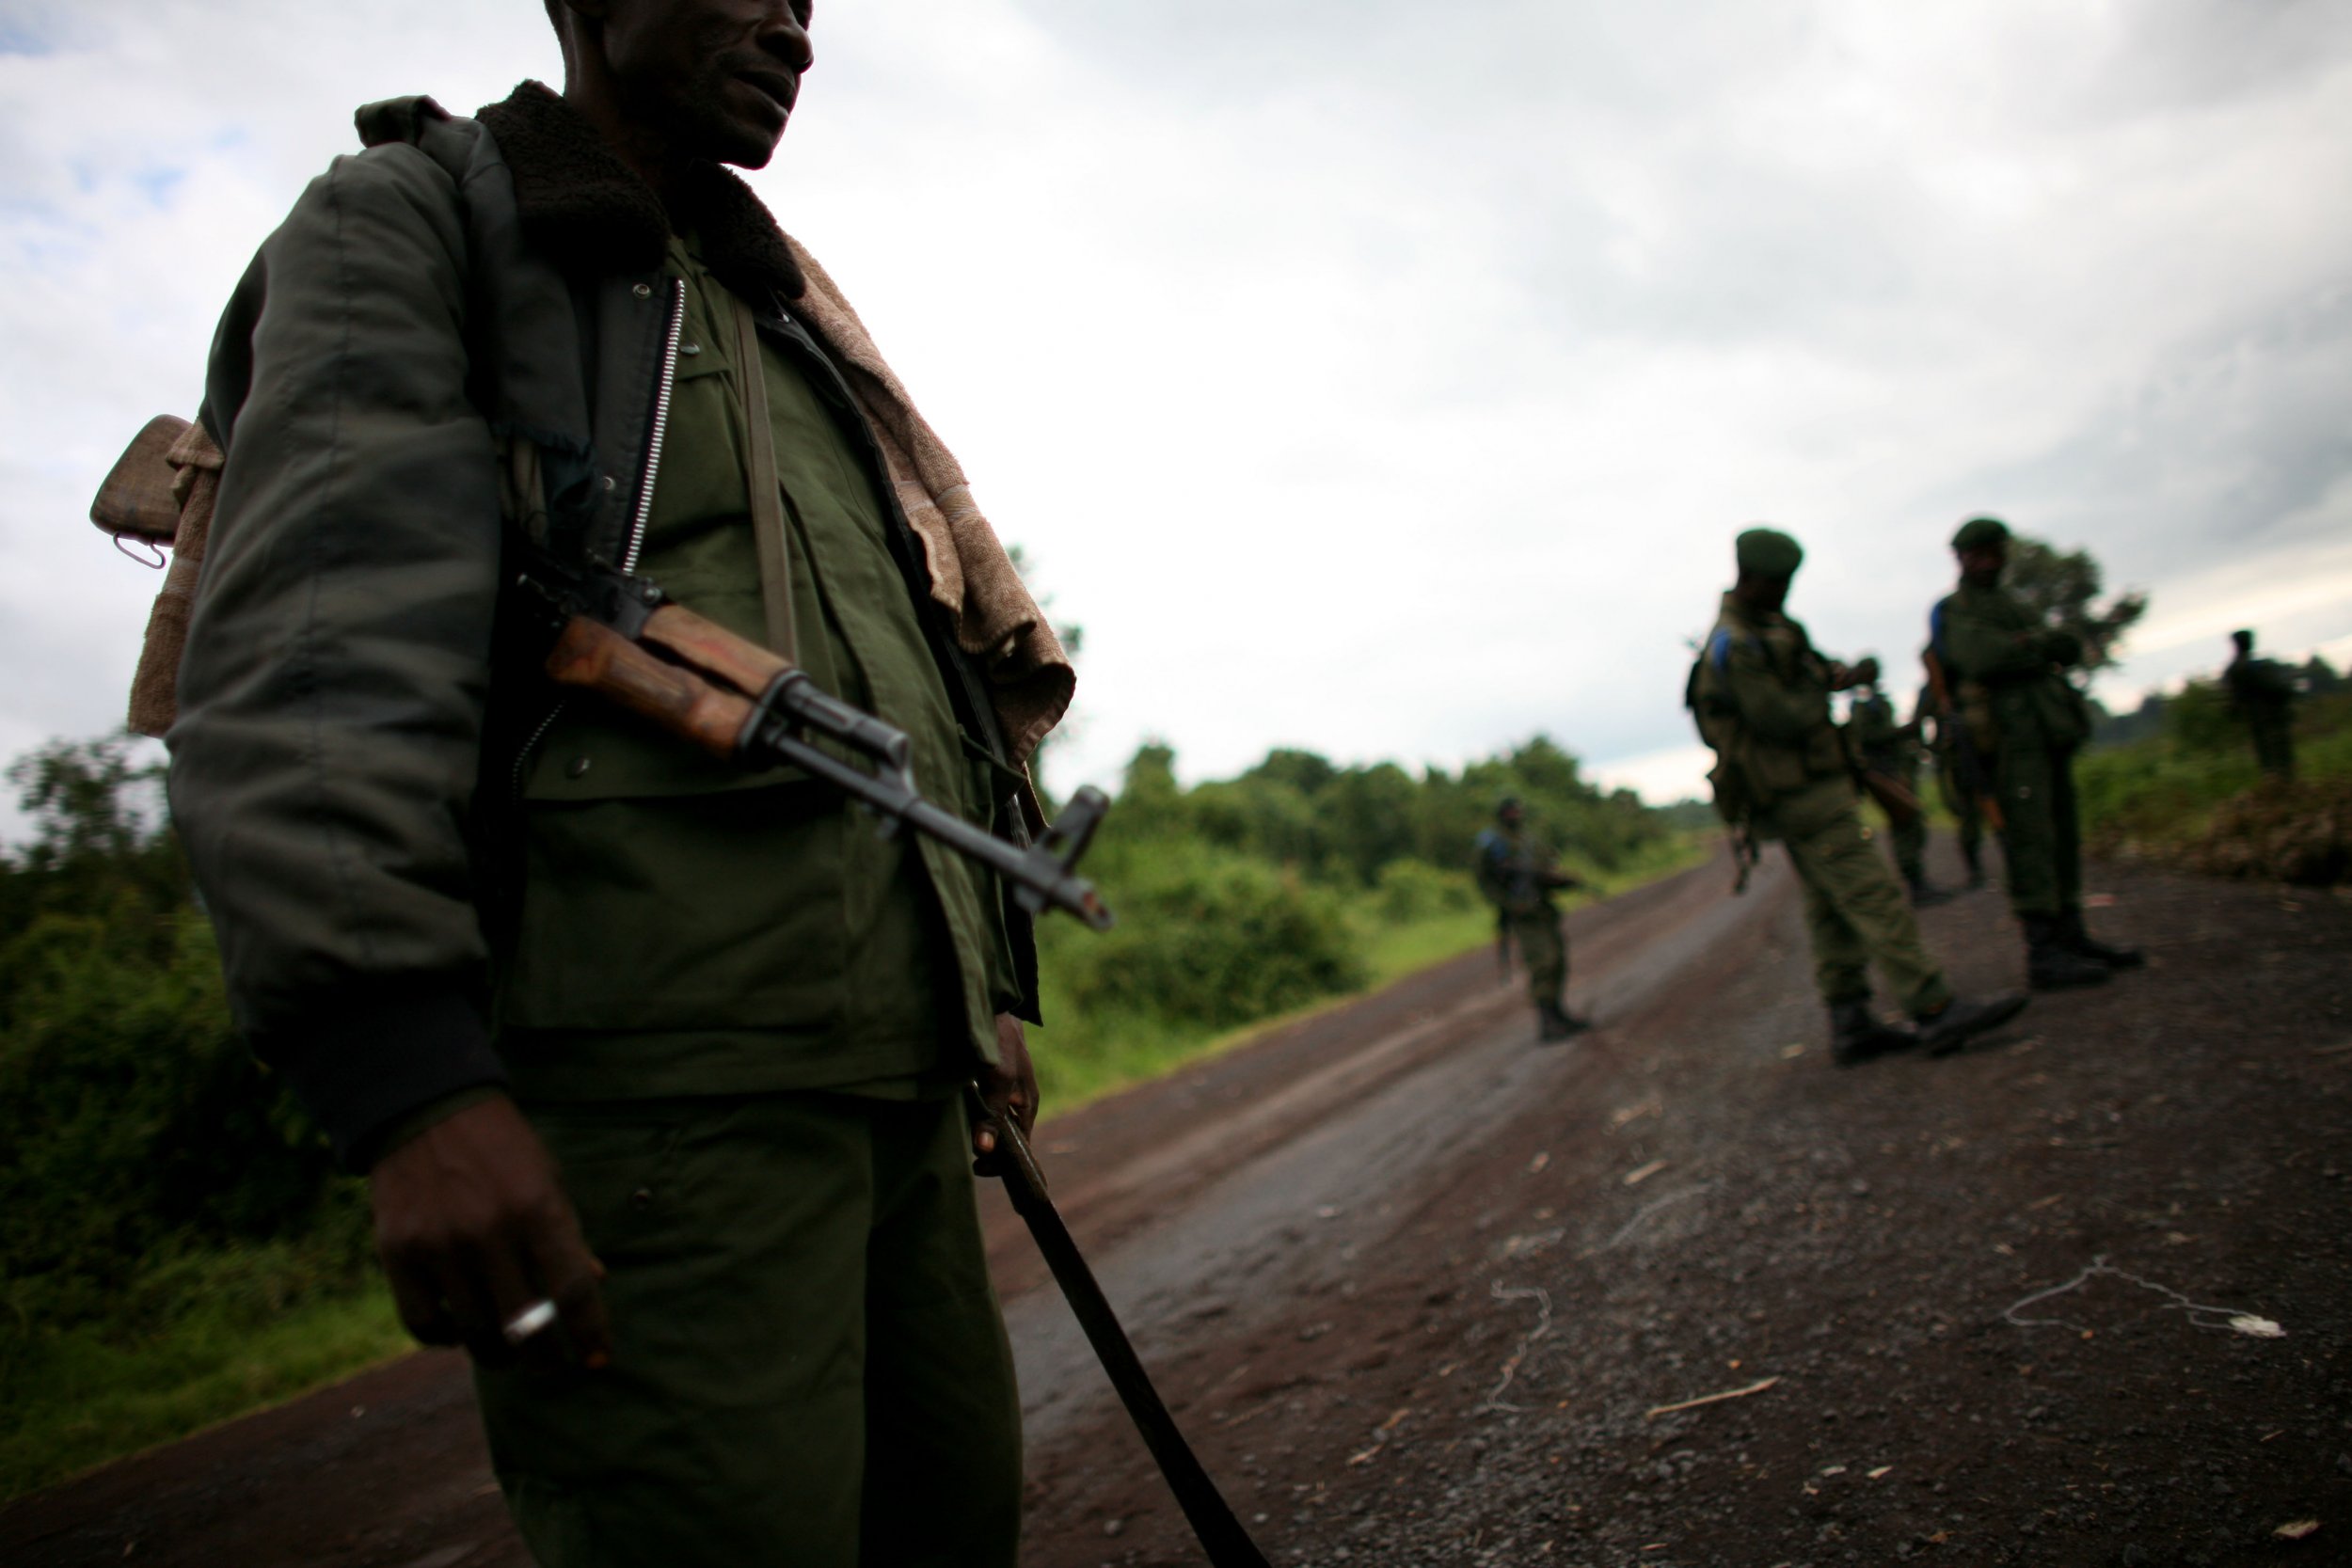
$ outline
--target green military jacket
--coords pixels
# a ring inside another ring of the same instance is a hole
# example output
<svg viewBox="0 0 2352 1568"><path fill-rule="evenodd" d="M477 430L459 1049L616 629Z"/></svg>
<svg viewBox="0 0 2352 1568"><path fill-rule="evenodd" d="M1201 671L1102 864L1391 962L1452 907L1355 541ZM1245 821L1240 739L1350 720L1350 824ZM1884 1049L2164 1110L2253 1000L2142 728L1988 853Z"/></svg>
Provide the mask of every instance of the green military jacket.
<svg viewBox="0 0 2352 1568"><path fill-rule="evenodd" d="M2231 708L2242 716L2272 717L2285 713L2292 706L2297 695L2295 677L2287 667L2272 659L2242 652L2235 655L2223 672L2222 682Z"/></svg>
<svg viewBox="0 0 2352 1568"><path fill-rule="evenodd" d="M525 869L515 934L499 965L500 1049L519 1092L540 1099L735 1093L823 1086L895 1093L960 1079L993 1044L994 1016L1015 987L993 879L932 841L903 832L885 839L826 787L787 768L752 775L586 700L566 705L523 761ZM819 688L880 717L910 736L916 780L928 797L987 828L992 792L987 752L961 731L890 550L881 481L849 438L854 409L821 395L830 374L813 342L761 345L773 451L784 497L800 664ZM747 501L747 440L730 293L689 242L673 238L664 275L686 286L671 409L639 570L681 603L755 642L766 640L761 574Z"/></svg>
<svg viewBox="0 0 2352 1568"><path fill-rule="evenodd" d="M1846 726L1851 751L1857 762L1901 778L1915 771L1919 764L1918 727L1899 722L1891 700L1881 691L1854 702Z"/></svg>
<svg viewBox="0 0 2352 1568"><path fill-rule="evenodd" d="M1931 617L1931 638L1975 744L1982 752L1994 753L2005 748L2026 751L2072 749L2089 736L2091 721L2087 702L2060 672L2081 659L2081 644L2073 633L2044 625L2021 600L1998 588L1973 588L1964 583L1935 606Z"/></svg>
<svg viewBox="0 0 2352 1568"><path fill-rule="evenodd" d="M730 623L757 580L729 558L743 483L689 370L715 355L683 356L680 277L664 207L558 98L532 83L469 122L411 99L362 110L363 153L336 160L263 245L226 309L208 367L202 421L228 455L181 674L170 805L218 934L234 1018L349 1158L420 1108L514 1075L565 1093L680 1093L770 1084L905 1082L949 1043L993 1054L985 1012L1026 1006L1007 980L992 895L898 850L869 852L871 826L785 776L722 778L562 706L537 669L547 640L508 589L518 483L505 456L535 453L545 508L517 519L550 550L628 563L640 538L686 600ZM804 617L836 676L914 733L923 787L973 815L999 749L984 693L927 606L919 545L878 485L872 436L787 308L801 279L773 221L742 183L712 168L682 208L723 286L758 304L774 402L818 438L796 444L800 500L831 487L828 508L801 507ZM665 415L706 457L658 464ZM860 623L852 600L891 623Z"/></svg>
<svg viewBox="0 0 2352 1568"><path fill-rule="evenodd" d="M1482 895L1501 913L1514 918L1558 912L1550 894L1568 880L1551 868L1549 858L1532 843L1524 828L1516 832L1497 825L1480 832L1474 845L1476 884Z"/></svg>
<svg viewBox="0 0 2352 1568"><path fill-rule="evenodd" d="M1784 614L1754 612L1727 593L1693 671L1688 699L1703 736L1718 754L1716 780L1719 806L1728 798L1739 802L1730 815L1773 832L1792 812L1813 813L1832 800L1851 801L1852 789L1845 750L1830 708L1829 662L1814 649L1803 626Z"/></svg>

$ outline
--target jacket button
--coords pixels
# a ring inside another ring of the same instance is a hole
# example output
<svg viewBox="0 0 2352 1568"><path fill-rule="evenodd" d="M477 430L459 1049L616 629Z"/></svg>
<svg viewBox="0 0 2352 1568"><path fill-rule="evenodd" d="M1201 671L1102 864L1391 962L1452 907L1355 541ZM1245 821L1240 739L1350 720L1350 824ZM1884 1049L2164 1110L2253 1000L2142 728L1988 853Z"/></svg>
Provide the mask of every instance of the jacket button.
<svg viewBox="0 0 2352 1568"><path fill-rule="evenodd" d="M572 758L565 764L564 771L568 778L578 779L583 776L591 769L592 760L585 755Z"/></svg>
<svg viewBox="0 0 2352 1568"><path fill-rule="evenodd" d="M601 481L601 488L608 493L614 491L617 487L617 480L615 476L606 474Z"/></svg>
<svg viewBox="0 0 2352 1568"><path fill-rule="evenodd" d="M632 286L632 292L635 296L641 299L650 298L652 291L648 284L641 282Z"/></svg>

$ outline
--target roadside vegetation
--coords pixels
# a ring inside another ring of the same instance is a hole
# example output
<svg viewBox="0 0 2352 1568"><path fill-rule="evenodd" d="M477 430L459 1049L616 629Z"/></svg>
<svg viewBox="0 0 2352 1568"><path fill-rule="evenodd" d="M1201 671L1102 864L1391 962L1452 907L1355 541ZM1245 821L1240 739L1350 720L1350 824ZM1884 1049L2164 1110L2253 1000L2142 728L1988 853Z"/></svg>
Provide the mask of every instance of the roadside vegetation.
<svg viewBox="0 0 2352 1568"><path fill-rule="evenodd" d="M364 1196L278 1080L255 1066L229 1021L212 934L161 807L159 779L124 739L52 744L8 772L35 828L30 842L0 856L0 1499L347 1374L406 1347L373 1268ZM1049 1106L1064 1108L1243 1038L1255 1028L1486 942L1493 927L1467 874L1470 844L1502 793L1518 793L1565 864L1612 890L1697 859L1706 843L1623 793L1587 784L1571 755L1541 738L1456 773L1337 766L1305 752L1277 752L1239 778L1183 787L1165 746L1138 752L1089 866L1120 918L1104 938L1056 920L1041 930L1048 1026L1034 1037Z"/></svg>
<svg viewBox="0 0 2352 1568"><path fill-rule="evenodd" d="M2264 779L2255 765L2245 726L2233 716L2217 681L2192 681L2178 694L2151 698L2140 711L2105 730L2134 738L2096 742L2076 766L2076 779L2089 847L2096 853L2153 861L2212 875L2319 885L2352 883L2352 688L2322 660L2314 659L2300 672L2311 693L2296 708L2296 779L2288 784Z"/></svg>

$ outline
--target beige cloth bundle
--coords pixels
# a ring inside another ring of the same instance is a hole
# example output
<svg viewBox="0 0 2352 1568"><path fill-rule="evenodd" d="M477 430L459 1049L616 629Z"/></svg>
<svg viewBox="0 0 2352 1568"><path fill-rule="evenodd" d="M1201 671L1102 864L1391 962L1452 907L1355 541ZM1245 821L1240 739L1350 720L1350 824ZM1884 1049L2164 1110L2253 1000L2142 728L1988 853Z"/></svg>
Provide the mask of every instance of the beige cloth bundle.
<svg viewBox="0 0 2352 1568"><path fill-rule="evenodd" d="M103 482L89 512L93 523L118 540L135 539L158 549L171 546L165 579L152 607L130 695L127 726L136 733L161 737L176 719L176 681L215 503L223 455L199 423L160 415L140 431Z"/></svg>

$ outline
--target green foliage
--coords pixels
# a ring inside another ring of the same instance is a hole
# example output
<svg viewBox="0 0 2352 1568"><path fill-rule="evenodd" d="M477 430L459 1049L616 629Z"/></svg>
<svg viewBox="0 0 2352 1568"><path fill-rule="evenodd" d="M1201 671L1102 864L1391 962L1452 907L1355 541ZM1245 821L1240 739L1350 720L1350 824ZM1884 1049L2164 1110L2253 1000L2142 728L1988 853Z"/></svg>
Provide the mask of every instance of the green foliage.
<svg viewBox="0 0 2352 1568"><path fill-rule="evenodd" d="M1599 882L1621 881L1684 864L1692 840L1626 791L1604 793L1583 781L1577 758L1540 736L1454 774L1434 768L1416 775L1392 763L1343 767L1311 752L1279 749L1236 778L1184 786L1171 748L1154 740L1137 750L1089 866L1120 920L1101 939L1060 921L1040 928L1047 1025L1036 1053L1051 1106L1161 1070L1215 1045L1221 1030L1309 1006L1491 939L1492 918L1477 896L1470 873L1473 841L1506 793L1527 804L1531 829L1565 866Z"/></svg>
<svg viewBox="0 0 2352 1568"><path fill-rule="evenodd" d="M1091 1013L1152 1012L1173 1022L1226 1028L1360 986L1366 974L1354 951L1354 934L1334 894L1305 885L1297 876L1228 852L1198 849L1188 853L1161 845L1126 858L1118 886L1121 925L1077 954L1069 981L1075 1004Z"/></svg>
<svg viewBox="0 0 2352 1568"><path fill-rule="evenodd" d="M326 1146L246 1051L228 1018L210 927L194 906L168 827L140 812L135 793L152 775L126 762L127 742L109 740L78 747L54 746L10 769L40 829L31 846L0 864L0 1287L19 1318L53 1325L119 1316L125 1286L167 1251L311 1234L337 1184Z"/></svg>
<svg viewBox="0 0 2352 1568"><path fill-rule="evenodd" d="M2231 711L2227 694L2217 680L2192 680L2164 705L2162 733L2175 752L2204 754L2244 752L2247 744L2246 729Z"/></svg>
<svg viewBox="0 0 2352 1568"><path fill-rule="evenodd" d="M2085 649L2084 668L2090 672L2113 666L2125 633L2146 612L2147 597L2139 593L2123 593L2103 608L2093 603L2104 590L2104 571L2087 550L2060 551L2042 542L2019 534L2010 537L2003 585L2052 626L2074 632Z"/></svg>
<svg viewBox="0 0 2352 1568"><path fill-rule="evenodd" d="M2340 863L2331 847L2342 836L2346 782L2352 780L2352 690L2304 700L2296 708L2298 785L2291 790L2265 782L2254 762L2246 728L2231 716L2217 682L2195 682L2163 705L2163 733L2087 752L2077 761L2075 778L2088 842L2096 851L2147 856L2201 870L2307 879Z"/></svg>
<svg viewBox="0 0 2352 1568"><path fill-rule="evenodd" d="M229 1020L211 928L195 906L177 845L155 806L155 768L135 765L129 740L48 746L8 770L38 830L31 844L0 859L0 1408L42 1431L50 1400L103 1401L120 1379L136 1381L149 1347L200 1321L215 1332L273 1320L292 1302L347 1295L364 1275L368 1228L356 1183L336 1174L326 1146L278 1084L254 1064ZM84 1452L72 1440L19 1450L14 1432L0 1439L0 1481L54 1475L57 1454Z"/></svg>
<svg viewBox="0 0 2352 1568"><path fill-rule="evenodd" d="M1378 873L1375 908L1383 921L1399 925L1426 920L1432 916L1472 909L1479 903L1473 881L1467 874L1444 872L1422 862L1400 859L1385 864Z"/></svg>

